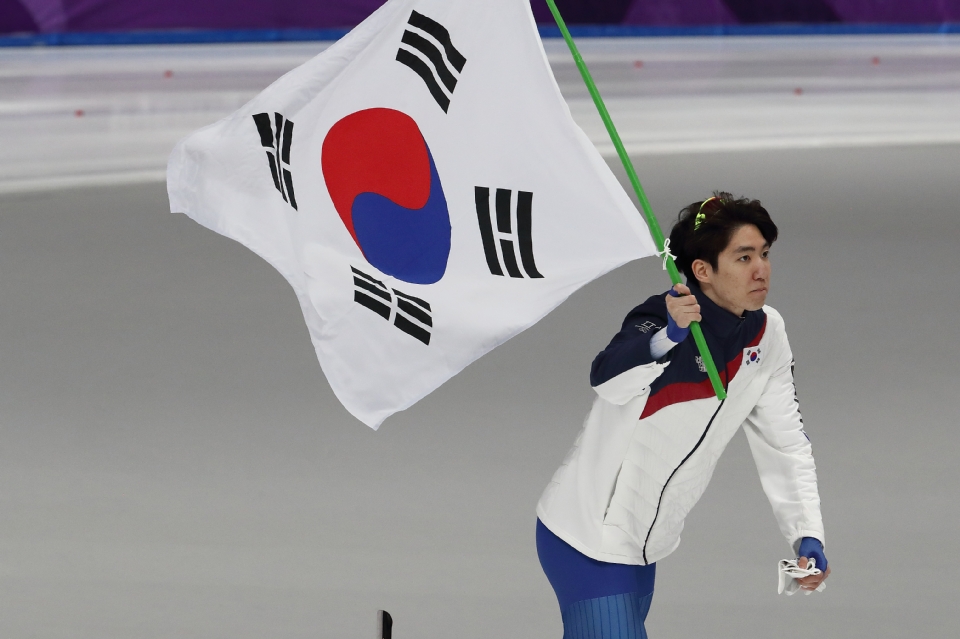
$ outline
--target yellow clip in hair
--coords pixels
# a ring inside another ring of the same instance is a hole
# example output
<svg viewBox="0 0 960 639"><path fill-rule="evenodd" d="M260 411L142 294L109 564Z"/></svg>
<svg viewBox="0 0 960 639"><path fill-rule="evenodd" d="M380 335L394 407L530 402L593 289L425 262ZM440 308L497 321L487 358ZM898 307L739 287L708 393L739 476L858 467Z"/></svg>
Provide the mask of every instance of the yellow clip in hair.
<svg viewBox="0 0 960 639"><path fill-rule="evenodd" d="M716 195L709 198L703 201L700 208L698 213L695 218L694 231L698 230L701 224L705 219L706 215L703 213L703 209L706 204L711 201L717 199Z"/></svg>

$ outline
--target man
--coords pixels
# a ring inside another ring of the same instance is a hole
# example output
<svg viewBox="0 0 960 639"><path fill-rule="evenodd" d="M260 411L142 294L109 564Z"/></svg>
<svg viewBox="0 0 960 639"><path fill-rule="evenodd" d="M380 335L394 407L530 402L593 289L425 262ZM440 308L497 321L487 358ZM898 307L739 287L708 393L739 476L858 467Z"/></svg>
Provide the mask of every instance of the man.
<svg viewBox="0 0 960 639"><path fill-rule="evenodd" d="M657 562L676 550L685 517L706 488L718 458L739 427L744 429L765 490L783 533L806 568L810 558L822 572L799 580L801 589L814 590L831 573L823 552L824 536L812 449L804 432L793 381L793 358L780 314L764 303L770 286L770 249L779 231L759 202L719 193L682 211L670 235L670 246L687 281L663 295L652 297L629 313L619 333L593 363L590 381L598 396L575 443L538 503L537 545L541 563L560 603L566 639L634 639L647 637L643 626L652 598ZM728 396L722 401L716 398L688 326L699 321Z"/></svg>

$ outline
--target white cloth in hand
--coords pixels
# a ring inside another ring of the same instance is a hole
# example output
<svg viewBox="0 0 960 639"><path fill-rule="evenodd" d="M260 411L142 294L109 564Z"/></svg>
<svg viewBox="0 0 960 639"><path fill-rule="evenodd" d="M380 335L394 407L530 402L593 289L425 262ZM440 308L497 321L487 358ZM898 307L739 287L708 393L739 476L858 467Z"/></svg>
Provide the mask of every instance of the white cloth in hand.
<svg viewBox="0 0 960 639"><path fill-rule="evenodd" d="M822 571L816 567L816 563L814 559L808 559L807 568L801 568L797 559L789 560L784 559L779 562L779 575L778 594L785 593L790 596L800 589L800 585L797 580L808 576L821 574ZM819 584L815 591L822 592L825 588L825 580ZM809 595L814 591L806 589L805 594Z"/></svg>

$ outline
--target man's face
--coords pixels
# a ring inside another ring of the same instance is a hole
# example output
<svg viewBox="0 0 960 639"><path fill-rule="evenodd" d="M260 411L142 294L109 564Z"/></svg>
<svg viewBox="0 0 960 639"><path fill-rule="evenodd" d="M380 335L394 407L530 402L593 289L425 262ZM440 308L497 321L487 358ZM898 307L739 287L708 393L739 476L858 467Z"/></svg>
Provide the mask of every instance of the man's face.
<svg viewBox="0 0 960 639"><path fill-rule="evenodd" d="M693 265L704 291L717 304L739 316L746 310L758 310L764 305L769 289L771 269L769 258L770 247L756 226L752 225L743 225L734 232L728 245L718 257L717 269L713 270L711 266L705 262ZM701 279L697 266L701 266L706 279Z"/></svg>

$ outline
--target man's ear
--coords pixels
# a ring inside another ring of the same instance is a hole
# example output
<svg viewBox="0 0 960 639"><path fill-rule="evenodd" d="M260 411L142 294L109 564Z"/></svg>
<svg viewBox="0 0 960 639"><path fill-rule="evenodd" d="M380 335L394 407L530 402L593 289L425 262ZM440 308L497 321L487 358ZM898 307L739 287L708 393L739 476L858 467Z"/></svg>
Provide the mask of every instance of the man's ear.
<svg viewBox="0 0 960 639"><path fill-rule="evenodd" d="M697 259L693 261L691 268L698 282L705 283L710 283L713 272L712 267L705 260Z"/></svg>

